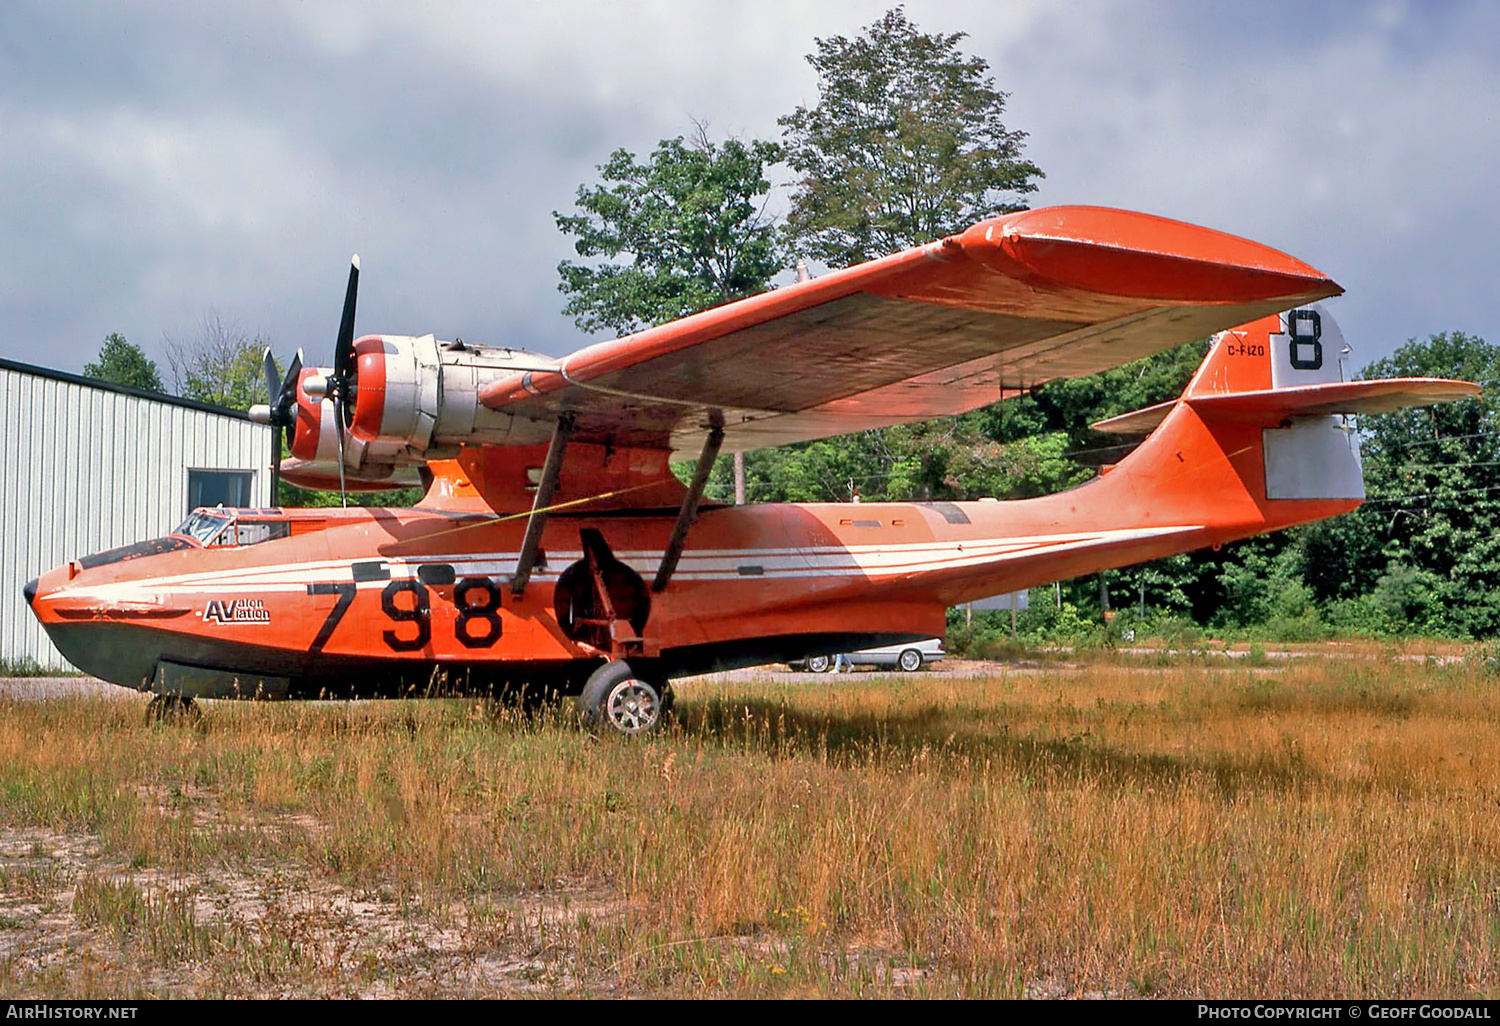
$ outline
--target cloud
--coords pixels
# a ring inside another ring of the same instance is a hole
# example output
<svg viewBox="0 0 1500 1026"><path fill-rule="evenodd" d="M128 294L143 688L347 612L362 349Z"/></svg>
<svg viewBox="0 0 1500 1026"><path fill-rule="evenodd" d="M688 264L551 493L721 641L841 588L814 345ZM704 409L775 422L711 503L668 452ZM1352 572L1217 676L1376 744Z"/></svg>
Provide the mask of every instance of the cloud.
<svg viewBox="0 0 1500 1026"><path fill-rule="evenodd" d="M1032 128L1031 153L1050 173L1038 202L1093 202L1143 209L1244 234L1292 252L1331 274L1349 289L1337 311L1361 359L1384 355L1406 338L1455 327L1500 337L1500 308L1474 279L1489 262L1487 239L1500 229L1500 209L1493 201L1500 158L1497 63L1500 21L1490 5L1373 9L1366 18L1329 19L1326 5L1265 5L1249 23L1240 7L1220 21L1202 17L1224 5L1153 6L1148 20L1126 7L1102 7L1098 19L1055 21L1041 28L1010 65L1027 84L1012 103L1016 122Z"/></svg>
<svg viewBox="0 0 1500 1026"><path fill-rule="evenodd" d="M188 332L206 310L327 359L350 251L363 254L361 329L435 333L561 352L584 342L561 314L555 266L570 250L551 220L615 147L644 151L703 117L717 134L774 137L776 116L817 96L805 58L815 36L857 33L886 3L720 5L687 3L490 4L326 3L0 7L0 329L0 354L75 369L116 329L158 353L162 332ZM1348 7L1283 3L1149 5L1099 0L1082 4L907 3L908 15L927 31L965 30L1010 96L1010 125L1030 132L1029 153L1049 174L1038 201L1133 206L1247 235L1307 258L1350 287L1339 314L1361 355L1379 355L1406 337L1457 326L1500 340L1500 313L1488 282L1500 129L1496 122L1497 16L1487 4Z"/></svg>

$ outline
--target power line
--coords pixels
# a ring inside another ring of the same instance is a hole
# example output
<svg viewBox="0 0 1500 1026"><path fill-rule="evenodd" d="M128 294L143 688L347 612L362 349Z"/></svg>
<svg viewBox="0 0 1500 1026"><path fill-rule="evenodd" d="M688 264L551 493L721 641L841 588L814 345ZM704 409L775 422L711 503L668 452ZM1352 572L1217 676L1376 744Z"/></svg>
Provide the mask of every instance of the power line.
<svg viewBox="0 0 1500 1026"><path fill-rule="evenodd" d="M1382 452L1401 451L1410 448L1441 443L1447 441L1457 441L1484 438L1500 438L1500 431L1494 431L1442 436L1435 438L1410 442L1399 445L1383 446L1376 447Z"/></svg>
<svg viewBox="0 0 1500 1026"><path fill-rule="evenodd" d="M1467 489L1459 489L1451 491L1419 493L1413 493L1405 495L1367 497L1364 501L1368 504L1416 501L1427 499L1454 499L1460 496L1469 494L1480 495L1500 491L1500 485ZM1472 506L1481 504L1477 502L1468 504Z"/></svg>
<svg viewBox="0 0 1500 1026"><path fill-rule="evenodd" d="M1500 466L1500 461L1465 461L1467 462L1437 463L1405 464L1399 465L1399 469L1406 470L1443 469L1487 467Z"/></svg>

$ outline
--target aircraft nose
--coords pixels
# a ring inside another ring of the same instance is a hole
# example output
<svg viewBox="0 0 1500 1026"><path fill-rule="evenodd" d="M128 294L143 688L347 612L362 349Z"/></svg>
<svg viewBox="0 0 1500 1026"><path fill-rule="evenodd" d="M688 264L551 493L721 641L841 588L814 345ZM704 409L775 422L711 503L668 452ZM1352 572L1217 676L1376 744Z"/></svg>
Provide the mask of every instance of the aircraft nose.
<svg viewBox="0 0 1500 1026"><path fill-rule="evenodd" d="M33 578L26 583L23 589L23 594L28 606L33 605L38 588L39 578Z"/></svg>

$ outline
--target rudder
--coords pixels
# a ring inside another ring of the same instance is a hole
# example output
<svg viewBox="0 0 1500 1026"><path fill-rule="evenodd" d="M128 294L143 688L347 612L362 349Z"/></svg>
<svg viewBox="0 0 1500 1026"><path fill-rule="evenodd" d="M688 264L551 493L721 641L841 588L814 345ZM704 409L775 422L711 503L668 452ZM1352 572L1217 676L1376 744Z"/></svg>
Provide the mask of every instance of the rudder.
<svg viewBox="0 0 1500 1026"><path fill-rule="evenodd" d="M1338 325L1320 304L1259 319L1221 333L1182 396L1187 399L1210 396L1335 383L1343 381L1343 360L1349 351Z"/></svg>

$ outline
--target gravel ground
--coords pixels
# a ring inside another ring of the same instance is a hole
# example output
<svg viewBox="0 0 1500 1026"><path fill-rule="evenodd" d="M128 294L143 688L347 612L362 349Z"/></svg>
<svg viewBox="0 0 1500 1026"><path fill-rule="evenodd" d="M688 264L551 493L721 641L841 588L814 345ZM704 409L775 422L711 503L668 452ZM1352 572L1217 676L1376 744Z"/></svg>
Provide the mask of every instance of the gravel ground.
<svg viewBox="0 0 1500 1026"><path fill-rule="evenodd" d="M68 696L88 696L124 700L140 700L140 692L110 684L88 676L70 677L0 677L0 698L37 701ZM837 682L856 681L863 677L884 676L901 672L893 669L862 669L838 675L789 671L782 663L769 666L704 675L690 679L706 681L766 681L782 683L829 684ZM919 673L939 673L971 677L991 675L1004 669L1014 669L1018 667L1003 667L999 664L952 660L925 668Z"/></svg>
<svg viewBox="0 0 1500 1026"><path fill-rule="evenodd" d="M71 677L0 677L0 698L23 700L42 700L70 696L87 696L117 699L135 699L140 694L133 690L116 686L88 676Z"/></svg>

